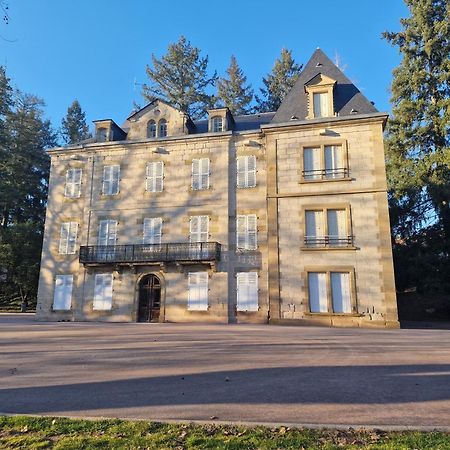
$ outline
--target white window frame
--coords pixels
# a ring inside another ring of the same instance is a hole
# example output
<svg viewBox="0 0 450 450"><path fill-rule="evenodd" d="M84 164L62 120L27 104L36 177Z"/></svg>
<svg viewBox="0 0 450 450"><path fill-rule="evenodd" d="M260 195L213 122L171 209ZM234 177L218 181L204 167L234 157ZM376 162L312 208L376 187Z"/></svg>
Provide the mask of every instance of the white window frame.
<svg viewBox="0 0 450 450"><path fill-rule="evenodd" d="M258 239L257 235L258 233L257 218L257 214L251 214L247 215L237 215L236 220L236 246L238 250L257 250L258 246Z"/></svg>
<svg viewBox="0 0 450 450"><path fill-rule="evenodd" d="M162 240L162 231L163 221L161 217L154 218L144 218L143 227L143 245L161 244Z"/></svg>
<svg viewBox="0 0 450 450"><path fill-rule="evenodd" d="M349 174L346 142L334 142L318 144L313 144L302 147L302 182L318 182L340 180L350 180ZM308 168L307 160L307 153L313 166L312 168Z"/></svg>
<svg viewBox="0 0 450 450"><path fill-rule="evenodd" d="M256 187L256 177L257 169L256 165L257 161L255 155L251 155L247 156L241 156L237 157L237 188L251 188Z"/></svg>
<svg viewBox="0 0 450 450"><path fill-rule="evenodd" d="M188 296L187 309L191 311L207 311L209 304L209 292L208 283L209 277L208 272L204 271L205 272L188 272Z"/></svg>
<svg viewBox="0 0 450 450"><path fill-rule="evenodd" d="M55 311L66 311L71 309L72 298L73 282L73 275L56 275L55 279L54 290L54 294L52 308Z"/></svg>
<svg viewBox="0 0 450 450"><path fill-rule="evenodd" d="M66 173L66 177L65 190L64 195L68 198L79 198L81 195L82 173L82 168L69 168Z"/></svg>
<svg viewBox="0 0 450 450"><path fill-rule="evenodd" d="M191 243L208 242L209 238L209 225L210 219L208 215L200 215L196 216L190 216L190 234L189 238Z"/></svg>
<svg viewBox="0 0 450 450"><path fill-rule="evenodd" d="M161 161L157 161L155 162L151 162L147 163L146 170L146 188L147 192L162 192L164 188L164 163Z"/></svg>
<svg viewBox="0 0 450 450"><path fill-rule="evenodd" d="M97 245L102 246L107 246L116 245L117 241L117 235L118 221L114 219L103 219L99 221L98 232L98 236ZM103 225L106 229L103 237L102 235L102 227Z"/></svg>
<svg viewBox="0 0 450 450"><path fill-rule="evenodd" d="M259 310L259 301L258 276L258 272L239 272L236 274L237 282L237 311L242 311L255 312Z"/></svg>
<svg viewBox="0 0 450 450"><path fill-rule="evenodd" d="M103 168L102 195L117 195L120 191L120 165L116 164L106 165Z"/></svg>
<svg viewBox="0 0 450 450"><path fill-rule="evenodd" d="M221 116L213 116L211 120L211 131L214 132L220 132L224 131L224 118Z"/></svg>
<svg viewBox="0 0 450 450"><path fill-rule="evenodd" d="M330 114L330 97L329 99L330 94L328 90L323 91L316 91L312 93L313 101L313 114L314 118L319 118L328 117ZM320 101L316 102L316 100L317 99ZM323 98L326 101L322 101Z"/></svg>
<svg viewBox="0 0 450 450"><path fill-rule="evenodd" d="M209 158L197 158L192 160L192 169L191 184L192 190L204 190L209 189L210 185L210 162Z"/></svg>
<svg viewBox="0 0 450 450"><path fill-rule="evenodd" d="M94 284L94 291L93 310L99 310L97 311L108 310L112 310L113 282L113 274L107 273L103 273L101 274L96 274Z"/></svg>
<svg viewBox="0 0 450 450"><path fill-rule="evenodd" d="M61 224L60 233L59 250L59 254L75 254L76 252L77 241L78 227L78 222L64 222Z"/></svg>

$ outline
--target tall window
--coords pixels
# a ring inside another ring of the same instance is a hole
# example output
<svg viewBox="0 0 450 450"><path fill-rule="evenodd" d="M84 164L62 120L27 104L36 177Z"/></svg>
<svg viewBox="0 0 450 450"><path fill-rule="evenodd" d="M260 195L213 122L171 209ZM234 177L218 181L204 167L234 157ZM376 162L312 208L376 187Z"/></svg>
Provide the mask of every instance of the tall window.
<svg viewBox="0 0 450 450"><path fill-rule="evenodd" d="M53 303L53 310L70 310L71 306L72 291L73 283L73 275L56 275L55 282L54 294Z"/></svg>
<svg viewBox="0 0 450 450"><path fill-rule="evenodd" d="M211 119L211 128L213 132L219 132L224 131L223 122L223 118L219 116L216 116Z"/></svg>
<svg viewBox="0 0 450 450"><path fill-rule="evenodd" d="M117 220L100 220L99 224L98 241L98 246L108 246L106 245L112 246L116 245L117 235Z"/></svg>
<svg viewBox="0 0 450 450"><path fill-rule="evenodd" d="M165 119L160 119L158 126L159 128L158 133L158 137L166 137L168 133L168 129L167 122Z"/></svg>
<svg viewBox="0 0 450 450"><path fill-rule="evenodd" d="M150 120L147 124L147 137L150 138L155 138L157 135L157 128L156 123L154 120Z"/></svg>
<svg viewBox="0 0 450 450"><path fill-rule="evenodd" d="M209 237L209 216L205 215L199 216L190 216L190 242L193 243L203 242L207 242Z"/></svg>
<svg viewBox="0 0 450 450"><path fill-rule="evenodd" d="M210 165L210 160L207 158L203 158L199 159L192 159L192 190L198 190L209 189Z"/></svg>
<svg viewBox="0 0 450 450"><path fill-rule="evenodd" d="M323 313L346 314L352 313L351 277L349 272L331 272L308 272L308 291L310 310L313 313Z"/></svg>
<svg viewBox="0 0 450 450"><path fill-rule="evenodd" d="M348 176L348 171L342 145L321 145L323 146L311 147L305 147L303 150L303 178L305 181L326 180L344 178Z"/></svg>
<svg viewBox="0 0 450 450"><path fill-rule="evenodd" d="M237 311L258 311L258 276L257 272L238 272L237 275Z"/></svg>
<svg viewBox="0 0 450 450"><path fill-rule="evenodd" d="M208 309L208 272L190 272L188 275L188 310L204 311Z"/></svg>
<svg viewBox="0 0 450 450"><path fill-rule="evenodd" d="M249 156L242 156L237 158L237 188L248 188L256 186L256 156L253 155Z"/></svg>
<svg viewBox="0 0 450 450"><path fill-rule="evenodd" d="M329 94L326 92L323 92L319 93L313 93L313 105L314 117L320 118L321 117L325 117L329 116Z"/></svg>
<svg viewBox="0 0 450 450"><path fill-rule="evenodd" d="M238 215L236 219L237 237L237 248L241 250L257 250L257 216L253 214L249 215Z"/></svg>
<svg viewBox="0 0 450 450"><path fill-rule="evenodd" d="M162 161L152 162L147 164L146 169L146 190L149 192L162 192L163 190L164 165Z"/></svg>
<svg viewBox="0 0 450 450"><path fill-rule="evenodd" d="M59 253L62 254L74 254L76 251L76 246L78 226L78 222L65 222L61 224L60 234Z"/></svg>
<svg viewBox="0 0 450 450"><path fill-rule="evenodd" d="M66 178L65 191L64 196L70 198L76 198L80 197L81 193L82 168L69 168L66 173Z"/></svg>
<svg viewBox="0 0 450 450"><path fill-rule="evenodd" d="M352 245L352 238L349 232L349 226L347 218L348 214L346 208L336 209L332 209L324 208L324 209L305 210L305 240L304 242L307 247L347 247Z"/></svg>
<svg viewBox="0 0 450 450"><path fill-rule="evenodd" d="M94 298L93 307L94 310L110 310L112 306L113 279L113 274L96 274L95 277Z"/></svg>
<svg viewBox="0 0 450 450"><path fill-rule="evenodd" d="M103 167L103 174L102 193L105 195L116 195L119 193L120 171L120 165L108 165Z"/></svg>
<svg viewBox="0 0 450 450"><path fill-rule="evenodd" d="M145 218L143 226L143 244L161 244L162 236L162 217L156 218Z"/></svg>

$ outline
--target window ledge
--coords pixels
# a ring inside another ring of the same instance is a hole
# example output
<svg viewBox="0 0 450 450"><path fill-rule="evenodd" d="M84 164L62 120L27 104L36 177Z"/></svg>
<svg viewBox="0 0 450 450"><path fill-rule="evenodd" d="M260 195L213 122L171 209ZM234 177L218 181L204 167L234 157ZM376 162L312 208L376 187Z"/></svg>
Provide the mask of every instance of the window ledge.
<svg viewBox="0 0 450 450"><path fill-rule="evenodd" d="M321 313L305 312L305 316L314 317L363 317L364 315L365 314L357 313L328 313L330 312L325 313Z"/></svg>
<svg viewBox="0 0 450 450"><path fill-rule="evenodd" d="M317 179L307 180L303 179L299 181L299 184L305 184L324 183L332 182L347 181L353 181L353 178L349 177L344 177L340 178L333 178Z"/></svg>
<svg viewBox="0 0 450 450"><path fill-rule="evenodd" d="M358 247L354 246L338 247L340 246L333 246L313 247L304 246L300 247L301 252L302 251L342 251L349 250L354 251L359 249Z"/></svg>

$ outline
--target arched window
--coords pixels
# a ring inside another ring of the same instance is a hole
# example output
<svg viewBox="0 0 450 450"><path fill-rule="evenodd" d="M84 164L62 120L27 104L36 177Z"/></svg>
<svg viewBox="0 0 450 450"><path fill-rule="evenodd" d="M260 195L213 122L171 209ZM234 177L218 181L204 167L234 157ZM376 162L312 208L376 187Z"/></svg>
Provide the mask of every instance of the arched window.
<svg viewBox="0 0 450 450"><path fill-rule="evenodd" d="M223 118L218 116L216 116L211 119L211 128L213 132L219 132L223 131Z"/></svg>
<svg viewBox="0 0 450 450"><path fill-rule="evenodd" d="M147 137L150 138L154 138L157 136L157 132L156 123L154 120L150 120L147 125Z"/></svg>
<svg viewBox="0 0 450 450"><path fill-rule="evenodd" d="M167 122L165 119L161 119L159 122L159 128L158 137L163 137L167 136Z"/></svg>

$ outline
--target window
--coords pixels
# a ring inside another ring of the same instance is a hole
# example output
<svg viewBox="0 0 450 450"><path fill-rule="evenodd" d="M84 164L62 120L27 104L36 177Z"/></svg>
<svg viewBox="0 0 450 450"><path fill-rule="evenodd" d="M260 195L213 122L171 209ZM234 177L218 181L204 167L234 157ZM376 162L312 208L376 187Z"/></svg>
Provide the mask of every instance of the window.
<svg viewBox="0 0 450 450"><path fill-rule="evenodd" d="M82 168L71 168L67 170L66 177L65 191L64 196L70 198L76 198L80 197L81 193Z"/></svg>
<svg viewBox="0 0 450 450"><path fill-rule="evenodd" d="M95 274L95 281L93 310L110 310L112 306L113 274Z"/></svg>
<svg viewBox="0 0 450 450"><path fill-rule="evenodd" d="M103 178L102 193L105 195L117 195L119 192L120 168L120 165L108 165L104 166L103 173Z"/></svg>
<svg viewBox="0 0 450 450"><path fill-rule="evenodd" d="M319 92L317 93L313 93L313 107L314 117L318 118L322 117L326 117L330 115L329 112L329 96L328 92Z"/></svg>
<svg viewBox="0 0 450 450"><path fill-rule="evenodd" d="M192 190L200 190L209 189L210 162L209 158L202 158L200 159L193 159L192 164Z"/></svg>
<svg viewBox="0 0 450 450"><path fill-rule="evenodd" d="M100 246L104 246L108 245L112 246L116 245L117 233L117 220L100 220L99 224L98 245Z"/></svg>
<svg viewBox="0 0 450 450"><path fill-rule="evenodd" d="M342 145L323 145L315 147L305 147L303 150L303 178L305 181L326 180L347 178L348 174L348 171Z"/></svg>
<svg viewBox="0 0 450 450"><path fill-rule="evenodd" d="M237 237L237 248L241 250L257 250L257 216L253 214L251 215L238 215L236 219Z"/></svg>
<svg viewBox="0 0 450 450"><path fill-rule="evenodd" d="M163 162L159 161L160 162L152 162L147 164L146 171L146 190L149 192L163 192L163 176L164 166Z"/></svg>
<svg viewBox="0 0 450 450"><path fill-rule="evenodd" d="M199 311L204 311L208 309L208 272L190 272L188 275L188 310Z"/></svg>
<svg viewBox="0 0 450 450"><path fill-rule="evenodd" d="M107 128L102 127L97 129L97 141L100 142L106 142L107 140Z"/></svg>
<svg viewBox="0 0 450 450"><path fill-rule="evenodd" d="M157 135L157 130L156 123L154 120L150 120L147 124L147 137L150 138L155 138Z"/></svg>
<svg viewBox="0 0 450 450"><path fill-rule="evenodd" d="M223 122L223 118L218 116L216 116L211 119L211 128L213 132L220 132L224 131Z"/></svg>
<svg viewBox="0 0 450 450"><path fill-rule="evenodd" d="M348 314L352 313L352 299L350 281L350 272L342 272L308 272L308 289L310 312L315 313L323 313Z"/></svg>
<svg viewBox="0 0 450 450"><path fill-rule="evenodd" d="M193 243L203 242L207 242L209 237L209 216L205 215L200 216L190 216L190 242Z"/></svg>
<svg viewBox="0 0 450 450"><path fill-rule="evenodd" d="M258 276L257 272L238 272L237 275L237 311L258 311Z"/></svg>
<svg viewBox="0 0 450 450"><path fill-rule="evenodd" d="M316 248L331 247L347 247L353 244L353 239L349 232L348 215L348 210L344 208L336 209L323 208L305 211L305 235L304 244L308 247Z"/></svg>
<svg viewBox="0 0 450 450"><path fill-rule="evenodd" d="M55 279L55 284L53 304L53 310L70 310L71 306L71 302L73 282L73 275L57 275Z"/></svg>
<svg viewBox="0 0 450 450"><path fill-rule="evenodd" d="M164 119L160 119L159 124L158 137L166 137L168 133L167 121Z"/></svg>
<svg viewBox="0 0 450 450"><path fill-rule="evenodd" d="M156 218L145 218L143 226L143 244L161 244L162 234L162 217Z"/></svg>
<svg viewBox="0 0 450 450"><path fill-rule="evenodd" d="M256 186L256 156L252 155L253 156L243 156L237 158L237 188L248 188Z"/></svg>
<svg viewBox="0 0 450 450"><path fill-rule="evenodd" d="M74 254L76 251L76 243L77 239L78 223L74 222L65 222L61 224L60 236L59 251L60 254Z"/></svg>

